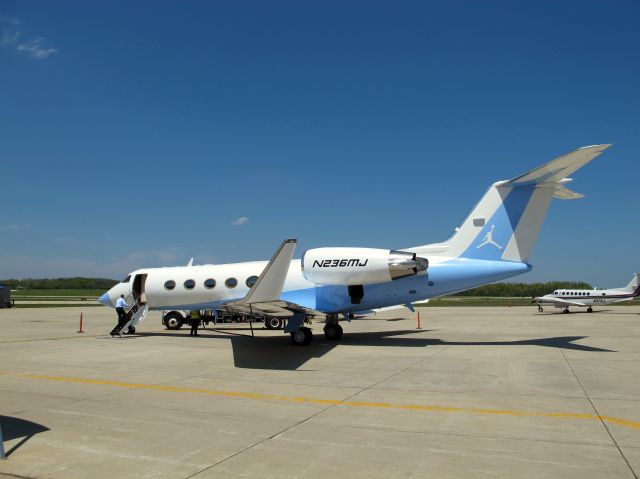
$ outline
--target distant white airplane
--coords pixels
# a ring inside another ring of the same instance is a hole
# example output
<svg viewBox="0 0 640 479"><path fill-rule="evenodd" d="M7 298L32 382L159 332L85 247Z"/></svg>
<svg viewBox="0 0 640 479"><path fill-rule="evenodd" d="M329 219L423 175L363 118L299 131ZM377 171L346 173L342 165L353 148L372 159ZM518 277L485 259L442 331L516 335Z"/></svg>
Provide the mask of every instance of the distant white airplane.
<svg viewBox="0 0 640 479"><path fill-rule="evenodd" d="M338 316L398 305L406 305L480 286L530 271L532 267L528 262L552 198L575 199L583 197L567 188L568 176L601 154L610 144L581 147L515 178L494 183L451 237L444 242L395 250L367 248L317 248L306 251L301 260L292 260L297 240L285 240L271 260L228 264L139 269L129 274L99 299L102 304L113 307L118 296L133 297L136 304L129 326L134 326L144 318L147 310L223 310L263 317L269 327L287 322L284 331L291 334L293 344L309 344L313 337L308 325L311 319L323 320L326 339L339 339L343 332ZM425 207L413 205L416 214L425 217Z"/></svg>
<svg viewBox="0 0 640 479"><path fill-rule="evenodd" d="M550 294L536 298L539 312L543 311L543 305L549 305L563 309L563 313L569 313L569 306L587 307L587 312L593 312L592 306L597 305L602 305L619 302L632 300L640 294L640 273L636 273L626 287L613 289L573 290L557 290Z"/></svg>

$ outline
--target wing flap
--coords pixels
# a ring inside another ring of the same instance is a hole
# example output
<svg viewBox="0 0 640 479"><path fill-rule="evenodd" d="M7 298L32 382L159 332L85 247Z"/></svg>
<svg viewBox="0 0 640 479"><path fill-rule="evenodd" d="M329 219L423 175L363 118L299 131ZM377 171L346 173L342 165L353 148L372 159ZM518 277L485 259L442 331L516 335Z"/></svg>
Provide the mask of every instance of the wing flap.
<svg viewBox="0 0 640 479"><path fill-rule="evenodd" d="M237 301L226 303L221 306L227 311L244 314L249 314L261 316L284 318L289 318L298 313L303 313L307 316L317 318L324 318L325 314L319 311L299 305L295 303L280 300L276 301L254 303L248 304Z"/></svg>

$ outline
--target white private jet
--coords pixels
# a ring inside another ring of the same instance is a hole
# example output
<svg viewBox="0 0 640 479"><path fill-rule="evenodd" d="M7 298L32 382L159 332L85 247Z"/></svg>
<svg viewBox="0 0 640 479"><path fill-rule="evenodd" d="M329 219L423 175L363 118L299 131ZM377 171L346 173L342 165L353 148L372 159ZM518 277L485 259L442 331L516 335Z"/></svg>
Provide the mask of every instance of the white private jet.
<svg viewBox="0 0 640 479"><path fill-rule="evenodd" d="M587 312L593 312L592 306L609 304L619 302L632 300L640 294L640 273L636 273L626 287L613 289L573 290L557 290L550 294L536 298L539 313L543 311L543 305L549 305L563 309L563 313L569 313L569 306L587 307Z"/></svg>
<svg viewBox="0 0 640 479"><path fill-rule="evenodd" d="M450 238L444 242L395 250L345 247L327 247L307 250L301 260L291 260L297 241L293 239L284 241L271 260L228 264L139 269L129 274L100 298L102 304L112 307L121 293L135 300L134 314L124 328L138 324L149 310L223 310L257 316L286 323L284 330L296 345L309 344L313 337L308 325L312 319L324 320L324 335L331 340L339 339L343 332L338 316L398 305L410 307L414 303L480 286L531 271L529 261L536 239L553 197L564 199L576 199L584 196L567 189L568 176L594 159L611 145L603 144L580 148L515 178L494 183Z"/></svg>

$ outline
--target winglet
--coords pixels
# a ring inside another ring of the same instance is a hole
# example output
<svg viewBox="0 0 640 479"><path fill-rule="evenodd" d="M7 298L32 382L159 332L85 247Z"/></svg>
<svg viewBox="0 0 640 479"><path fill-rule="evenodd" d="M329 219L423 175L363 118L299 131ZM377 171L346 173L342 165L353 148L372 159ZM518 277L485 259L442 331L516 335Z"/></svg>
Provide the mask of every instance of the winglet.
<svg viewBox="0 0 640 479"><path fill-rule="evenodd" d="M286 239L280 246L263 271L254 285L243 299L237 302L243 304L248 304L275 301L279 300L289 268L296 247L297 239Z"/></svg>

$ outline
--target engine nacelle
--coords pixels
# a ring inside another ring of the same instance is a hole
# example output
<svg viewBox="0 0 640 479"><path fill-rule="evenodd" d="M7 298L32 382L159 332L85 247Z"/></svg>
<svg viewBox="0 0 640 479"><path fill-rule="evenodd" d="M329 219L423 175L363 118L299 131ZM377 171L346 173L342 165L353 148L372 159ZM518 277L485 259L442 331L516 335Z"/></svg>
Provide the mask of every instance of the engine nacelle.
<svg viewBox="0 0 640 479"><path fill-rule="evenodd" d="M303 276L308 280L323 285L359 285L381 283L417 274L428 269L428 259L417 257L415 253L382 249L345 247L341 248L328 247L313 249L306 251L302 259L302 268Z"/></svg>

